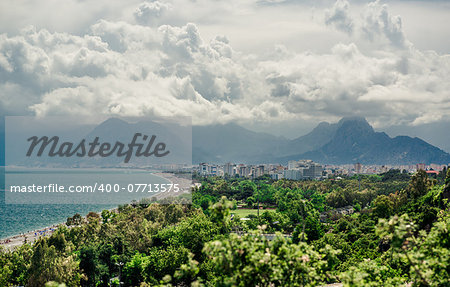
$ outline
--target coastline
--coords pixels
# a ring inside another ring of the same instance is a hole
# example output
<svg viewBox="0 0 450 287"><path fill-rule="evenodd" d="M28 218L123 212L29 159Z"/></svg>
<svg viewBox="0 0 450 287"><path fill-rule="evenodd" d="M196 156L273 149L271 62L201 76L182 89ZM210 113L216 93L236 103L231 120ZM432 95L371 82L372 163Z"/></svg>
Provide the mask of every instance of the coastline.
<svg viewBox="0 0 450 287"><path fill-rule="evenodd" d="M177 184L180 188L180 192L184 193L189 191L193 184L192 183L192 179L189 179L181 177L176 176L174 173L162 172L155 172L154 175L161 177L167 180L172 184Z"/></svg>
<svg viewBox="0 0 450 287"><path fill-rule="evenodd" d="M53 225L22 233L21 233L3 238L0 239L0 250L2 246L5 250L11 250L24 244L25 243L33 243L42 236L50 236L60 225L64 225L66 222L61 222ZM160 172L154 172L153 175L163 178L170 182L172 184L178 184L180 188L180 194L189 192L192 185L192 180L186 178L178 177L174 173ZM117 207L110 209L110 210L114 210L118 208ZM84 218L86 215L83 215Z"/></svg>
<svg viewBox="0 0 450 287"><path fill-rule="evenodd" d="M49 236L61 225L65 223L59 223L61 224L56 224L51 226L39 229L38 229L17 235L1 239L0 242L0 247L3 247L8 250L9 249L13 249L22 245L25 243L33 243L39 238L43 236Z"/></svg>

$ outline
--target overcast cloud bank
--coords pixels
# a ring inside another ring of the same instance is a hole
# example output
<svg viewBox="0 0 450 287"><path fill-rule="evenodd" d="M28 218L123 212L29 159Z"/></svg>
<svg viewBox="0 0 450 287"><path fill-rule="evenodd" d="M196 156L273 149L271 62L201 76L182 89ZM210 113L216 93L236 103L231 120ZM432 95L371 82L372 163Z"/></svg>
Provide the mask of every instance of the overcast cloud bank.
<svg viewBox="0 0 450 287"><path fill-rule="evenodd" d="M401 17L390 13L388 6L378 1L369 3L355 12L349 2L339 0L333 5L314 12L314 18L311 23L342 34L343 41L337 41L328 52L298 51L282 45L275 45L271 51L263 53L251 53L236 51L226 36L220 35L209 41L205 40L197 23L182 23L184 6L177 2L148 1L123 9L124 13L115 20L108 16L97 20L83 33L51 32L47 29L28 26L15 33L0 34L0 113L11 115L25 114L48 115L73 114L87 116L94 114L123 115L192 116L193 124L204 124L234 122L279 122L296 120L317 121L327 120L334 121L343 116L358 115L366 117L376 128L397 124L423 124L450 119L450 55L418 50L408 39L403 30ZM235 8L243 14L250 8L258 9L262 2L245 3L245 9L232 2L222 7L224 11ZM213 9L210 1L201 1L198 9Z"/></svg>

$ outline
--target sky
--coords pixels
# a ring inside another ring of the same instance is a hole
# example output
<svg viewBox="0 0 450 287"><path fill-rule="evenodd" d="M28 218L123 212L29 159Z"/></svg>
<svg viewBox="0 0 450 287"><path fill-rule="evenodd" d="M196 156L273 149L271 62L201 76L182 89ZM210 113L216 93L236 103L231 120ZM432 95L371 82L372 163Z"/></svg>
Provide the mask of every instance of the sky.
<svg viewBox="0 0 450 287"><path fill-rule="evenodd" d="M335 122L345 116L363 116L378 130L389 130L391 135L406 134L422 136L428 141L450 152L450 135L444 136L450 121L450 1L384 1L240 0L218 1L209 0L129 1L106 0L28 1L2 0L0 4L0 115L77 115L87 117L97 114L112 116L190 116L194 125L235 122L247 128L292 138L303 134L322 121Z"/></svg>

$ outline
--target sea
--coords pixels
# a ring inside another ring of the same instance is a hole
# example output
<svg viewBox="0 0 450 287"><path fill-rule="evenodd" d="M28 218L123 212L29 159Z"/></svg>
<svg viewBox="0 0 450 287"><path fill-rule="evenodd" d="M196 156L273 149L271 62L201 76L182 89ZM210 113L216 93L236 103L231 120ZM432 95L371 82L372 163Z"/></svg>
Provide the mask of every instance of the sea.
<svg viewBox="0 0 450 287"><path fill-rule="evenodd" d="M137 200L150 196L145 192L123 192L121 197L102 197L102 200L88 204L53 204L49 203L43 204L8 204L10 201L5 202L5 176L5 169L0 166L0 239L43 228L56 224L66 222L67 218L72 216L77 213L84 215L88 214L90 211L97 212L118 207L118 203L122 204L131 203L132 200ZM44 178L63 178L69 182L76 182L82 175L83 181L90 182L95 182L99 177L104 182L112 182L126 186L131 183L164 184L171 183L166 179L156 175L153 171L137 169L86 169L78 168L75 173L73 169L41 169L37 170L16 168L10 176L22 176L26 184L33 182L34 178L41 180Z"/></svg>

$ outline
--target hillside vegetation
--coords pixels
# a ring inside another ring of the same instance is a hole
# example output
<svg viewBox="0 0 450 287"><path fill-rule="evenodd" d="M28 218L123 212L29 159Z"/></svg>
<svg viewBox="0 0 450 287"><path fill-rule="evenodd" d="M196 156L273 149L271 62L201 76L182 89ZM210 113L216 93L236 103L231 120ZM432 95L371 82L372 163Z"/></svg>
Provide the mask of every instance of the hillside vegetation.
<svg viewBox="0 0 450 287"><path fill-rule="evenodd" d="M26 244L12 251L0 250L0 286L118 286L120 280L123 286L318 286L339 282L347 286L448 286L450 262L450 213L448 199L450 195L450 172L442 173L435 179L428 178L423 170L411 176L398 170L375 176L359 176L319 181L273 181L265 176L254 181L235 178L196 178L202 182L201 187L193 190L193 205L151 203L120 206L117 212L105 211L100 214L90 213L84 218L79 215L72 217L50 237L40 239L32 245ZM260 213L232 211L242 207L252 208L261 207ZM248 220L240 220L239 214L245 214Z"/></svg>

